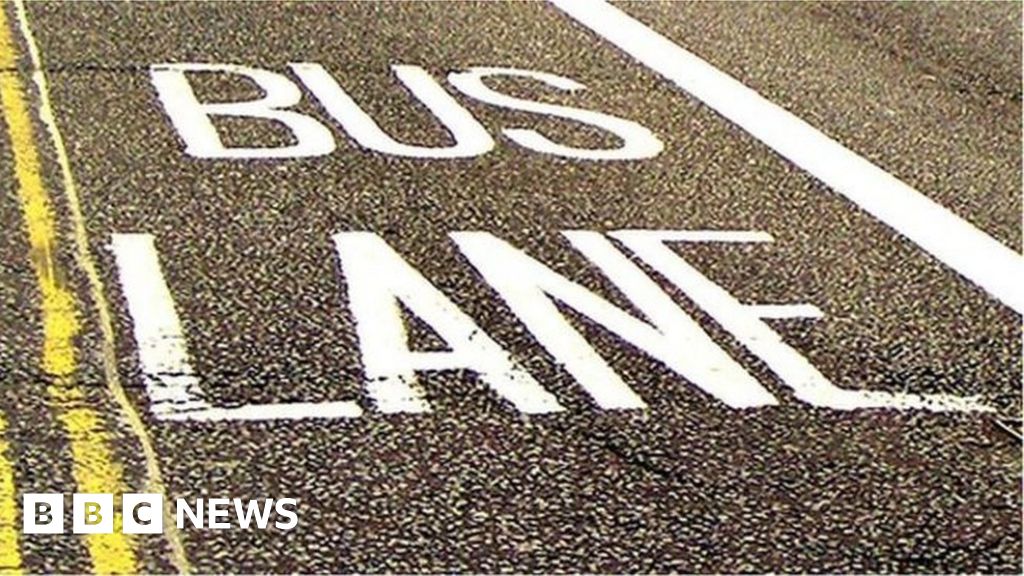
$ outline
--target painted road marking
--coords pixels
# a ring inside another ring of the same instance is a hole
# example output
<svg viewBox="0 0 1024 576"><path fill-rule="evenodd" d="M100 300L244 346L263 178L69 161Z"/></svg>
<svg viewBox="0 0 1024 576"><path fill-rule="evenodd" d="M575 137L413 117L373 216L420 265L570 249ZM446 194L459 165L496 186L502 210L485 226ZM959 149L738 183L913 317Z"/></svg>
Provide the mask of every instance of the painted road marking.
<svg viewBox="0 0 1024 576"><path fill-rule="evenodd" d="M624 295L641 314L638 318L488 232L452 232L450 236L462 253L535 338L603 409L646 409L645 402L607 363L562 314L556 302L575 311L622 340L637 347L719 401L738 409L779 404L774 395L711 339L710 335L610 238L616 240L684 294L777 374L798 400L813 406L846 411L869 408L942 411L991 411L980 399L944 394L924 395L838 388L763 320L821 318L822 311L812 304L743 304L668 247L666 242L773 242L770 234L754 231L703 230L699 231L622 230L605 235L595 231L563 231L564 237ZM381 413L423 413L432 410L416 378L420 371L464 370L475 373L498 395L522 413L547 413L563 411L556 397L535 381L503 348L376 233L343 231L333 237L359 342L367 391ZM115 233L112 245L142 364L153 414L164 419L239 420L357 417L363 413L355 402L272 404L217 409L205 401L188 356L186 339L161 269L152 235ZM410 350L403 308L445 341L448 350L423 352Z"/></svg>
<svg viewBox="0 0 1024 576"><path fill-rule="evenodd" d="M146 429L124 392L118 376L112 323L101 280L90 252L81 208L65 145L53 113L42 59L32 32L23 0L13 0L18 24L28 50L39 101L38 115L46 128L58 162L66 204L71 214L76 264L86 274L102 334L102 355L106 383L144 454L147 474L146 491L165 493L157 457ZM43 255L48 262L37 263L37 273L44 297L44 337L51 323L46 316L60 315L65 332L71 327L78 328L73 295L60 285L51 256L56 225L49 198L44 187L24 90L17 75L12 74L9 98L5 98L5 111L17 120L18 131L10 128L20 189L26 208L26 221L30 234L44 232L50 235L33 239L43 244L39 247L33 242L34 256ZM81 389L71 380L72 387L57 381L50 389L52 400L68 408L59 416L68 431L74 462L73 471L79 490L86 492L109 492L121 490L121 469L114 461L99 416L86 404ZM128 537L115 531L111 534L93 534L86 537L94 570L101 573L137 572L135 552ZM178 572L187 573L189 569L184 550L173 523L165 522L165 536L171 552L171 562ZM4 16L0 15L0 36L3 42L4 61L2 68L13 70L17 68L13 41ZM65 361L74 362L73 334L59 333L53 335L60 345L52 352ZM47 293L66 294L66 299L54 301L47 298ZM166 498L164 513L167 517L172 513ZM51 283L61 287L63 291L50 288ZM114 524L121 525L119 512Z"/></svg>
<svg viewBox="0 0 1024 576"><path fill-rule="evenodd" d="M303 99L299 86L283 74L261 68L219 63L161 63L150 66L150 78L166 114L185 145L185 153L197 158L252 159L309 157L330 154L337 144L328 128L312 116L290 109ZM383 130L321 65L314 63L292 63L288 66L324 109L355 143L365 149L396 156L438 159L476 157L494 149L495 142L484 126L423 68L409 65L392 65L393 74L448 133L454 144L447 146L412 145L396 141ZM613 135L622 142L617 148L587 149L558 144L533 129L505 128L500 131L514 143L535 152L582 160L633 160L652 157L663 151L663 144L653 132L635 122L600 112L514 97L500 92L486 85L483 78L499 76L531 79L555 89L572 92L585 89L584 85L572 79L545 72L505 67L477 67L449 74L448 81L465 95L492 106L573 121ZM292 133L295 144L255 147L225 146L211 118L218 116L272 120ZM263 93L259 99L233 102L202 103L197 97L188 78L189 72L241 76L258 85Z"/></svg>
<svg viewBox="0 0 1024 576"><path fill-rule="evenodd" d="M157 417L172 420L255 420L307 418L313 416L323 418L349 418L361 416L362 411L356 402L349 401L318 403L285 403L250 405L231 408L215 408L204 399L199 380L192 367L183 330L161 267L152 236L147 234L113 234L111 248L114 253L121 286L133 323L133 332L144 377L144 384L150 399L150 411Z"/></svg>
<svg viewBox="0 0 1024 576"><path fill-rule="evenodd" d="M642 315L643 320L619 308L581 285L566 278L518 249L486 232L457 232L449 234L470 262L526 326L537 340L576 380L603 409L645 408L645 404L561 313L556 302L573 309L621 339L639 348L711 396L734 408L751 408L778 404L774 396L712 340L695 320L681 308L642 270L617 249L599 232L573 231L564 233L575 248L600 269Z"/></svg>
<svg viewBox="0 0 1024 576"><path fill-rule="evenodd" d="M667 246L666 242L679 242L680 236L669 232L638 230L623 230L610 233L610 236L622 242L626 247L682 291L749 350L759 357L792 389L797 398L813 406L844 410L864 408L921 409L936 411L993 411L976 398L942 394L924 395L861 390L849 390L838 388L814 367L804 356L784 342L783 337L762 321L762 310L741 303Z"/></svg>
<svg viewBox="0 0 1024 576"><path fill-rule="evenodd" d="M664 148L662 141L650 130L636 122L599 112L529 100L505 94L485 84L484 78L501 77L526 78L565 91L573 92L585 89L584 85L564 76L543 72L505 67L474 67L465 71L453 72L448 75L449 82L464 94L493 106L571 120L614 134L622 143L620 147L609 149L583 149L555 143L536 130L520 128L505 128L501 131L506 137L523 147L544 154L549 154L579 160L637 160L657 156Z"/></svg>
<svg viewBox="0 0 1024 576"><path fill-rule="evenodd" d="M563 409L556 398L513 361L510 355L467 315L376 234L365 232L343 232L333 237L348 291L349 305L356 322L367 388L381 412L429 412L430 407L417 383L416 371L471 369L496 393L524 413L542 413L557 412ZM421 352L409 350L407 333L400 303L432 329L450 348L445 351Z"/></svg>
<svg viewBox="0 0 1024 576"><path fill-rule="evenodd" d="M607 2L595 0L550 0L554 5L575 20L696 98L832 188L1019 313L1024 313L1024 260L1020 253L998 242L971 224L826 135L809 124Z"/></svg>
<svg viewBox="0 0 1024 576"><path fill-rule="evenodd" d="M291 70L302 80L324 108L344 129L349 136L364 148L382 153L408 157L429 158L461 158L478 156L492 150L494 142L487 130L425 70L417 66L391 65L395 75L409 91L430 111L449 134L455 144L444 147L428 147L399 143L381 129L374 119L361 108L321 65L313 63L295 63L290 65Z"/></svg>
<svg viewBox="0 0 1024 576"><path fill-rule="evenodd" d="M761 319L793 319L797 318L812 319L820 319L824 317L824 313L817 307L811 304L802 303L804 304L760 304L746 305L745 308Z"/></svg>
<svg viewBox="0 0 1024 576"><path fill-rule="evenodd" d="M18 194L30 247L30 255L41 297L43 332L42 371L51 378L48 390L50 400L64 426L71 450L73 475L79 490L85 492L110 492L123 490L122 470L115 462L110 446L111 438L95 411L84 402L82 390L76 379L77 353L75 341L80 329L74 293L63 283L65 275L56 260L57 225L51 200L45 188L26 93L19 77L15 48L4 10L0 6L0 69L7 71L0 75L0 98L14 157ZM89 534L85 538L94 571L104 573L130 574L138 570L133 543L129 537L116 532L111 534ZM114 523L121 522L119 514Z"/></svg>
<svg viewBox="0 0 1024 576"><path fill-rule="evenodd" d="M150 398L150 409L156 416L167 412L203 409L210 406L202 400L198 381L189 362L185 339L155 252L152 237L147 235L125 235L115 234L111 246L117 262L121 286L134 321L133 329L144 377L144 383Z"/></svg>
<svg viewBox="0 0 1024 576"><path fill-rule="evenodd" d="M331 401L329 402L307 402L251 404L228 408L210 407L200 410L164 413L157 416L163 419L173 421L223 421L227 420L244 421L279 420L320 419L359 418L363 412L357 403L352 401Z"/></svg>

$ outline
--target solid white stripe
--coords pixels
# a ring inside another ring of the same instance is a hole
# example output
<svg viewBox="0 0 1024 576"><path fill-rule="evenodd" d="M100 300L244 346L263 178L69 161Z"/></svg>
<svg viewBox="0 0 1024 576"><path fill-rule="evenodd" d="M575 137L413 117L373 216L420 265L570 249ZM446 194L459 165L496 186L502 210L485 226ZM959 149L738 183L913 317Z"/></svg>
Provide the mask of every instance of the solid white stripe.
<svg viewBox="0 0 1024 576"><path fill-rule="evenodd" d="M304 403L258 404L226 408L213 407L203 399L198 378L191 365L187 344L175 306L161 269L152 234L113 234L111 248L114 253L122 289L131 317L147 394L150 398L150 412L162 420L199 420L203 421L332 418L354 418L362 415L362 410L355 401Z"/></svg>
<svg viewBox="0 0 1024 576"><path fill-rule="evenodd" d="M875 217L895 229L938 259L1018 312L1024 313L1024 260L1020 253L1000 243L953 213L824 134L812 126L620 10L601 0L549 0L556 6L577 21L698 99Z"/></svg>
<svg viewBox="0 0 1024 576"><path fill-rule="evenodd" d="M766 319L787 319L796 318L819 319L824 317L824 313L815 305L807 303L798 303L794 304L750 304L746 305L747 309L755 313L759 318Z"/></svg>
<svg viewBox="0 0 1024 576"><path fill-rule="evenodd" d="M332 402L253 404L229 408L211 408L195 411L170 413L161 417L166 420L180 421L189 420L199 421L244 420L279 420L357 418L362 415L362 410L355 401L337 401Z"/></svg>
<svg viewBox="0 0 1024 576"><path fill-rule="evenodd" d="M116 262L121 286L131 318L146 389L151 401L150 411L159 415L181 409L192 409L208 407L200 394L199 383L190 363L187 345L176 310L161 269L152 236L147 234L113 234L111 246Z"/></svg>

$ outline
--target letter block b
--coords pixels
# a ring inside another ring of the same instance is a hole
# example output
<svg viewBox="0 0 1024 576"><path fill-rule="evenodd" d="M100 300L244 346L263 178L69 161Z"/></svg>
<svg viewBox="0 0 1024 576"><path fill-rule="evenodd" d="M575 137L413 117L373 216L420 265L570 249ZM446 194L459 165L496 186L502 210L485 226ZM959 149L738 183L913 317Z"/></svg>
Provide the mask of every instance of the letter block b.
<svg viewBox="0 0 1024 576"><path fill-rule="evenodd" d="M60 493L24 493L22 503L23 525L22 531L26 534L60 534L64 532L64 515L63 511L64 495Z"/></svg>
<svg viewBox="0 0 1024 576"><path fill-rule="evenodd" d="M78 534L112 533L113 529L114 506L112 494L84 493L74 493L73 498L73 533Z"/></svg>

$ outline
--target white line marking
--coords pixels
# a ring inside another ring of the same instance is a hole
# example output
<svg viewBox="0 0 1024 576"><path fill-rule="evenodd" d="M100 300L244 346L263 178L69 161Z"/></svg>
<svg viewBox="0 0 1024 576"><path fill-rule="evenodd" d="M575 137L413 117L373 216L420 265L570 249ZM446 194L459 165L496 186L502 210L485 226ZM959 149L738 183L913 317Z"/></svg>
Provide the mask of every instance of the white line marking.
<svg viewBox="0 0 1024 576"><path fill-rule="evenodd" d="M121 287L133 322L133 331L144 376L144 383L151 402L150 410L155 414L185 410L204 409L210 407L202 398L198 380L189 361L187 346L176 310L161 269L152 236L147 234L113 234L111 247L116 259Z"/></svg>
<svg viewBox="0 0 1024 576"><path fill-rule="evenodd" d="M582 230L566 230L561 233L576 250L598 269L640 314L622 309L586 287L555 271L516 247L485 232L454 232L449 234L466 258L527 328L532 335L576 380L601 408L608 409L642 409L647 407L642 398L628 386L562 312L559 307L572 309L596 325L656 359L698 388L733 408L745 409L778 404L775 397L726 352L717 345L700 325L675 303L652 278L600 233Z"/></svg>
<svg viewBox="0 0 1024 576"><path fill-rule="evenodd" d="M557 399L512 359L509 353L377 234L369 232L343 232L332 236L347 288L349 307L355 320L367 389L382 413L422 413L431 411L430 403L417 379L418 371L465 370L477 373L481 381L523 413L536 414L557 412L563 410ZM417 318L446 344L445 351L414 351L409 349L410 342L405 319L407 314Z"/></svg>
<svg viewBox="0 0 1024 576"><path fill-rule="evenodd" d="M118 373L113 322L103 283L92 255L81 203L66 146L53 109L44 63L29 21L27 9L24 0L13 0L19 27L28 50L32 67L32 77L37 89L39 117L45 126L57 159L66 206L71 216L77 263L86 276L101 335L101 354L103 358L103 370L108 390L121 410L121 415L136 438L145 460L144 491L167 494L154 443L139 414L127 396ZM180 535L169 520L163 533L170 550L170 561L175 570L183 575L192 571ZM170 520L171 514L168 498L162 512L164 518Z"/></svg>
<svg viewBox="0 0 1024 576"><path fill-rule="evenodd" d="M685 293L688 297L749 350L756 355L791 388L798 399L814 406L843 410L870 408L917 409L936 411L978 411L991 412L992 408L986 405L977 396L963 397L946 394L917 394L864 390L850 390L837 387L812 365L808 359L787 344L779 334L755 315L751 307L741 304L730 293L713 282L665 244L665 239L678 237L671 232L667 234L654 230L620 230L607 234L625 245L633 253Z"/></svg>
<svg viewBox="0 0 1024 576"><path fill-rule="evenodd" d="M818 319L823 318L824 314L817 306L807 303L798 303L794 304L751 304L745 305L746 309L751 311L758 317L762 319L788 319L795 318Z"/></svg>
<svg viewBox="0 0 1024 576"><path fill-rule="evenodd" d="M362 410L355 401L312 403L259 404L227 408L214 408L204 399L198 379L191 365L185 336L159 262L152 234L113 234L111 246L116 262L121 286L131 318L146 390L150 400L150 411L159 418L169 420L256 420L312 418L348 418L362 416Z"/></svg>
<svg viewBox="0 0 1024 576"><path fill-rule="evenodd" d="M170 413L161 417L166 420L179 421L191 420L196 421L245 420L290 420L324 418L359 418L362 414L362 409L352 401L337 401L335 402L322 402L270 404L255 404L229 408L208 408L196 411Z"/></svg>
<svg viewBox="0 0 1024 576"><path fill-rule="evenodd" d="M769 243L774 242L773 236L767 232L752 230L651 230L657 233L659 238L667 242L704 243Z"/></svg>
<svg viewBox="0 0 1024 576"><path fill-rule="evenodd" d="M1020 253L1000 243L955 214L899 180L802 120L605 1L591 0L549 0L556 6L577 21L698 99L881 221L895 229L938 259L1018 312L1024 314L1024 260Z"/></svg>

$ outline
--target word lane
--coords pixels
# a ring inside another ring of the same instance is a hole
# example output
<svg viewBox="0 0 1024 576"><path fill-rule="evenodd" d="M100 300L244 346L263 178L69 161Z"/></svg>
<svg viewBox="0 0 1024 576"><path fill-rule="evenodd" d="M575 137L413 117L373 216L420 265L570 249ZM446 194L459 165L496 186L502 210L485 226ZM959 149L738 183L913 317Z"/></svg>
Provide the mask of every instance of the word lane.
<svg viewBox="0 0 1024 576"><path fill-rule="evenodd" d="M658 281L631 259L636 258L683 293L777 376L797 400L811 406L838 410L873 409L952 411L990 411L975 397L844 389L836 386L768 324L765 319L820 318L823 314L814 304L744 304L690 263L671 245L698 243L772 243L772 235L757 231L701 230L686 231L622 230L606 233L573 229L562 233L567 242L610 281L644 318L632 314L496 236L477 230L449 234L462 255L553 359L568 372L599 409L636 410L648 408L643 398L620 377L559 309L560 303L671 369L681 381L702 390L709 398L738 410L778 405L778 398L716 342L706 330L659 286ZM417 376L428 372L461 370L474 374L509 406L529 415L564 411L559 400L463 310L378 235L371 232L351 231L335 234L332 239L348 291L348 304L355 322L366 390L376 410L383 413L425 413L433 410ZM205 399L199 374L192 368L185 334L162 270L153 236L145 234L113 234L112 245L121 286L131 317L152 414L167 420L243 420L360 417L364 409L354 400L308 403L253 404L218 408ZM435 332L447 346L441 351L411 351L404 315L406 311Z"/></svg>

